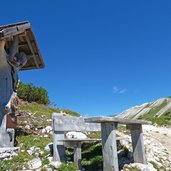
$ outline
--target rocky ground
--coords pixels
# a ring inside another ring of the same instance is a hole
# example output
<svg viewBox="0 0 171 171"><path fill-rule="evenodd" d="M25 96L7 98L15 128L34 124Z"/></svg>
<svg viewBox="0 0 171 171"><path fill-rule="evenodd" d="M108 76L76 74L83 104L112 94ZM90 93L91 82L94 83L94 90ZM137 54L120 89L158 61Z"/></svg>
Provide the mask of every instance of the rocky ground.
<svg viewBox="0 0 171 171"><path fill-rule="evenodd" d="M132 168L137 168L140 170L162 170L171 171L171 127L159 127L151 125L145 125L144 127L143 125L144 140L145 148L148 164L147 166L138 164L127 164L125 165L123 170L127 171L131 169ZM126 140L121 140L121 144L122 144L127 147L130 151L132 151L131 142L131 137L127 134L122 133L124 132L119 132L118 134L126 138Z"/></svg>

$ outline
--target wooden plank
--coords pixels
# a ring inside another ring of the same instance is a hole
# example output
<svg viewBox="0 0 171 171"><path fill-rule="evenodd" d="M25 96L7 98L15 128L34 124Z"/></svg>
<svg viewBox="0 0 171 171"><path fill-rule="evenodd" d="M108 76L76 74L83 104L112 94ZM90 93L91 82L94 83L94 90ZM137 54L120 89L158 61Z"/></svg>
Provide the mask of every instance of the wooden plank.
<svg viewBox="0 0 171 171"><path fill-rule="evenodd" d="M88 142L101 141L101 139L89 139L91 138L83 139L77 139L71 138L73 139L68 139L64 138L66 139L61 139L58 141L69 142Z"/></svg>
<svg viewBox="0 0 171 171"><path fill-rule="evenodd" d="M143 138L142 125L140 124L138 125L129 125L129 127L131 131L132 144L133 148L133 152L134 162L145 164L147 164L146 158L145 155L144 143Z"/></svg>
<svg viewBox="0 0 171 171"><path fill-rule="evenodd" d="M117 149L116 136L116 132L117 124L113 123L101 123L102 135L102 145L103 161L103 170L106 171L117 171L119 170L118 163Z"/></svg>
<svg viewBox="0 0 171 171"><path fill-rule="evenodd" d="M0 26L0 30L11 27L18 26L29 23L28 21L22 21L24 22L19 22L14 24L10 24L2 26Z"/></svg>
<svg viewBox="0 0 171 171"><path fill-rule="evenodd" d="M77 141L76 148L74 148L74 161L78 169L81 170L81 157L82 159L81 154L81 144L82 143L78 142Z"/></svg>
<svg viewBox="0 0 171 171"><path fill-rule="evenodd" d="M93 139L89 138L85 139L81 139L69 138L71 139L63 138L65 139L61 139L58 141L69 142L90 142L97 141L101 141L101 139ZM116 137L116 140L121 140L125 139L125 140L128 138L122 137Z"/></svg>
<svg viewBox="0 0 171 171"><path fill-rule="evenodd" d="M21 43L17 46L21 47L28 46L28 43ZM31 44L35 42L31 41L30 41ZM33 58L33 55L29 55L32 56ZM37 54L36 56L38 56ZM20 37L20 39L21 39L21 38Z"/></svg>
<svg viewBox="0 0 171 171"><path fill-rule="evenodd" d="M110 122L114 122L122 124L151 124L151 122L147 121L137 120L125 119L121 118L113 117L100 116L98 117L85 118L85 122L93 123L97 123Z"/></svg>
<svg viewBox="0 0 171 171"><path fill-rule="evenodd" d="M60 114L56 113L54 113L52 119L53 117L54 125L53 129L56 131L73 131L88 132L99 131L101 130L100 125L100 124L89 123L85 123L84 118L80 117L68 116L64 116Z"/></svg>
<svg viewBox="0 0 171 171"><path fill-rule="evenodd" d="M33 56L33 58L35 62L37 68L39 68L39 67L36 56L31 43L28 37L27 32L25 32L26 40L30 49Z"/></svg>
<svg viewBox="0 0 171 171"><path fill-rule="evenodd" d="M10 27L5 29L2 31L4 36L4 37L12 34L12 35L17 33L18 31L16 27L14 26L15 27Z"/></svg>
<svg viewBox="0 0 171 171"><path fill-rule="evenodd" d="M65 150L64 145L62 141L58 141L61 139L64 139L64 132L60 131L54 131L53 134L53 160L55 161L64 162L66 161L65 156Z"/></svg>
<svg viewBox="0 0 171 171"><path fill-rule="evenodd" d="M6 34L4 35L3 31L0 31L0 40L9 39L7 38L12 38L14 36L23 34L25 31L23 30L19 31L15 32L17 31L12 32L12 30L10 34Z"/></svg>
<svg viewBox="0 0 171 171"><path fill-rule="evenodd" d="M24 30L31 28L31 27L30 23L24 23L26 24L18 25L17 28L19 31Z"/></svg>

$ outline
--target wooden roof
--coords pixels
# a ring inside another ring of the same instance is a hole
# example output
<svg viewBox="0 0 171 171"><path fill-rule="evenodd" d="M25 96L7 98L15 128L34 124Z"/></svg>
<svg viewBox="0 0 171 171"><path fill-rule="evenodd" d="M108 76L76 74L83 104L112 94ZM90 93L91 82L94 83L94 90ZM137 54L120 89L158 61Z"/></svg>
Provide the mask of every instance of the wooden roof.
<svg viewBox="0 0 171 171"><path fill-rule="evenodd" d="M44 68L44 63L37 44L34 34L33 34L31 26L29 22L19 22L21 23L12 24L4 26L0 26L0 40L6 39L6 49L8 49L11 42L13 38L13 36L18 35L19 39L19 52L22 51L27 55L28 59L27 64L20 70L26 70L33 69Z"/></svg>

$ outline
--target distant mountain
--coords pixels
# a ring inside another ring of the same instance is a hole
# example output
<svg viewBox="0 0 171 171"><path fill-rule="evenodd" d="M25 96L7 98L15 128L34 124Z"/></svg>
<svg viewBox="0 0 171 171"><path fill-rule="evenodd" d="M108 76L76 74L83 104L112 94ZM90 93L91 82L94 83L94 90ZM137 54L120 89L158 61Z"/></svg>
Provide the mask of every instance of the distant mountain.
<svg viewBox="0 0 171 171"><path fill-rule="evenodd" d="M138 119L149 120L160 125L171 125L171 98L169 97L167 98L162 98L157 100L153 102L147 103L141 104L143 105L133 107L124 111L117 116L118 117L132 119Z"/></svg>

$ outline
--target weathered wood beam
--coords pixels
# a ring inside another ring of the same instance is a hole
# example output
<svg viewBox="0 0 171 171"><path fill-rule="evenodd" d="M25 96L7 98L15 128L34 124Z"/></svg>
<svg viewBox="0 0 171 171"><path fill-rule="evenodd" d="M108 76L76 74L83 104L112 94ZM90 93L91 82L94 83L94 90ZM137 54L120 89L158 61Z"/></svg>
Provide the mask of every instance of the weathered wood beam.
<svg viewBox="0 0 171 171"><path fill-rule="evenodd" d="M53 134L53 160L55 161L64 162L65 160L65 152L64 143L61 141L59 140L64 139L64 132L62 131L54 131Z"/></svg>
<svg viewBox="0 0 171 171"><path fill-rule="evenodd" d="M27 42L31 52L33 56L33 58L35 62L37 68L39 68L39 65L36 59L36 56L31 43L28 37L27 32L28 31L25 32L26 40Z"/></svg>
<svg viewBox="0 0 171 171"><path fill-rule="evenodd" d="M28 43L20 43L18 46L20 47L27 46L28 46ZM34 41L30 41L31 45L33 42Z"/></svg>
<svg viewBox="0 0 171 171"><path fill-rule="evenodd" d="M129 127L131 131L131 137L132 141L133 153L134 162L145 164L147 164L147 163L145 155L144 143L143 138L142 126L141 124L137 125L133 124L135 125L129 125Z"/></svg>
<svg viewBox="0 0 171 171"><path fill-rule="evenodd" d="M74 162L79 170L81 170L81 157L82 159L81 154L81 142L77 142L76 145L76 147L74 149Z"/></svg>
<svg viewBox="0 0 171 171"><path fill-rule="evenodd" d="M100 123L111 122L111 123L113 122L123 124L143 124L147 125L152 123L149 121L138 120L132 119L127 119L116 117L100 116L98 117L96 117L86 118L85 121L91 123Z"/></svg>
<svg viewBox="0 0 171 171"><path fill-rule="evenodd" d="M102 141L102 145L103 161L103 170L106 171L118 171L119 169L118 162L117 149L116 136L116 132L117 124L115 123L101 123L101 127Z"/></svg>
<svg viewBox="0 0 171 171"><path fill-rule="evenodd" d="M15 26L15 25L11 27L4 27L4 29L3 28L3 27L0 28L4 30L1 31L0 32L0 39L4 39L15 36L16 35L18 35L25 32L25 30L30 28L30 26L31 28L30 23L26 23L22 25L19 25Z"/></svg>

